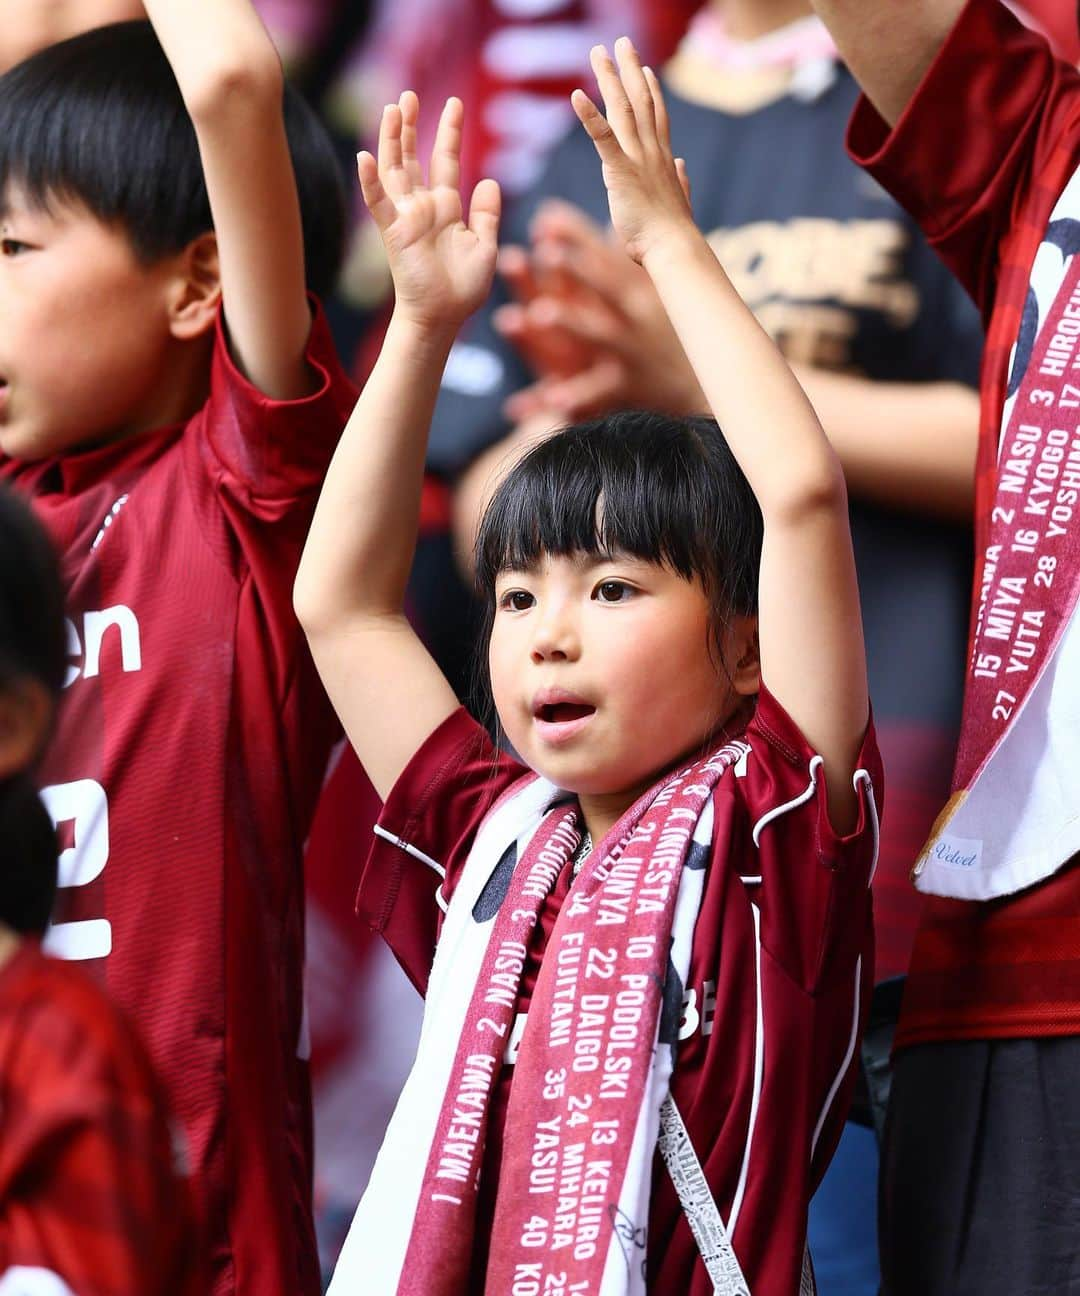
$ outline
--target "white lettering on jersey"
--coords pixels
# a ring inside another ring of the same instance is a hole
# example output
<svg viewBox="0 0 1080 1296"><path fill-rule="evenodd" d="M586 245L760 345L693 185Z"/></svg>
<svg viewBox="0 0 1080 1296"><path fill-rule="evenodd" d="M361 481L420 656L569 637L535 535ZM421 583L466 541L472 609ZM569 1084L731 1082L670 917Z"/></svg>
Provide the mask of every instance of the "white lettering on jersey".
<svg viewBox="0 0 1080 1296"><path fill-rule="evenodd" d="M43 788L41 797L56 827L69 822L73 828L73 845L60 852L58 871L58 887L65 888L85 886L97 879L105 869L109 855L108 803L104 788L94 780L84 779ZM111 924L103 918L52 924L48 929L43 944L46 951L56 956L74 960L96 959L107 956L112 950Z"/></svg>
<svg viewBox="0 0 1080 1296"><path fill-rule="evenodd" d="M118 633L111 638L118 641L122 671L127 672L139 672L142 665L140 628L137 618L131 609L122 604L102 611L88 611L83 615L82 639L74 622L65 618L68 652L73 664L69 665L63 687L68 688L82 675L87 679L100 675L102 648L107 632L113 628Z"/></svg>

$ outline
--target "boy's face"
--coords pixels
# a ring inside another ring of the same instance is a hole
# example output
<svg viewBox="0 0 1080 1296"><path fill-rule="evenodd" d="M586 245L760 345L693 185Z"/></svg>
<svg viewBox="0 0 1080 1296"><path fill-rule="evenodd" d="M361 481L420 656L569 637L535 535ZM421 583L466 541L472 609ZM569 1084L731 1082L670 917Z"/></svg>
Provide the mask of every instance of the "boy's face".
<svg viewBox="0 0 1080 1296"><path fill-rule="evenodd" d="M0 215L0 452L23 459L36 459L114 441L168 421L176 396L168 380L172 341L169 326L169 291L176 284L171 260L147 267L138 263L125 233L100 221L79 204L56 199L48 210L29 204L15 185L7 186Z"/></svg>

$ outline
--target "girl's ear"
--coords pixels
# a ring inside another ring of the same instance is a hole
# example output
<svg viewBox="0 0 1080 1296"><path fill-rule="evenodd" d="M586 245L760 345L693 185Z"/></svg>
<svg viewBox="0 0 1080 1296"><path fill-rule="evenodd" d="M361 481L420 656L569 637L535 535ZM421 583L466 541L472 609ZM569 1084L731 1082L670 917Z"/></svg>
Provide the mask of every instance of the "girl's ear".
<svg viewBox="0 0 1080 1296"><path fill-rule="evenodd" d="M53 700L46 686L34 678L27 677L15 681L0 692L0 779L4 779L30 768L37 756L48 733L53 713Z"/></svg>
<svg viewBox="0 0 1080 1296"><path fill-rule="evenodd" d="M757 616L737 617L734 629L731 674L732 683L736 692L744 696L752 696L759 691L761 683Z"/></svg>
<svg viewBox="0 0 1080 1296"><path fill-rule="evenodd" d="M207 231L191 241L178 256L170 287L169 314L170 332L178 340L190 340L203 335L214 327L221 300L220 268L216 235Z"/></svg>

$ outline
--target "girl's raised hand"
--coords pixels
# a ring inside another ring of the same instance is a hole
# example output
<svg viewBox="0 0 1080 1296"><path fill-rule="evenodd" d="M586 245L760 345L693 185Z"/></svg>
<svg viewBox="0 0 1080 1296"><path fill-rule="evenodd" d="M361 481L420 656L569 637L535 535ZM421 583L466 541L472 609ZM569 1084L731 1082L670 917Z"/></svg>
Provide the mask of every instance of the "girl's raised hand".
<svg viewBox="0 0 1080 1296"><path fill-rule="evenodd" d="M632 259L642 262L658 238L674 229L684 231L693 225L685 165L672 157L667 111L656 76L650 68L644 68L630 39L624 36L615 43L616 67L604 46L594 46L589 57L605 104L606 118L582 89L575 90L571 98L575 112L593 141L600 157L614 227Z"/></svg>
<svg viewBox="0 0 1080 1296"><path fill-rule="evenodd" d="M461 100L449 98L443 109L431 155L427 185L416 153L418 100L413 92L405 91L398 102L384 108L379 132L378 161L367 151L357 154L358 173L365 203L378 227L387 253L395 290L396 308L421 324L456 326L482 303L489 292L495 267L501 191L494 180L482 180L473 191L467 224L464 219L460 187L460 159L463 113Z"/></svg>

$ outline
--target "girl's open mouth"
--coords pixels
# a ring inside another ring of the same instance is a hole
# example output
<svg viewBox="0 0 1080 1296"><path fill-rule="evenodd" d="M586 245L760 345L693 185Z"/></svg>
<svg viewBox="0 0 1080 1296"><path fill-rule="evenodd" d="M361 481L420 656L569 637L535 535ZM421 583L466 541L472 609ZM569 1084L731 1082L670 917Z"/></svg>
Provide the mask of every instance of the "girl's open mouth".
<svg viewBox="0 0 1080 1296"><path fill-rule="evenodd" d="M596 712L596 706L572 695L560 695L558 691L552 690L546 694L542 693L534 700L533 711L535 732L542 742L551 745L559 745L572 741L583 729L587 728Z"/></svg>
<svg viewBox="0 0 1080 1296"><path fill-rule="evenodd" d="M583 718L594 713L595 707L584 703L562 702L542 705L537 712L537 718L547 723L556 724L562 724Z"/></svg>

